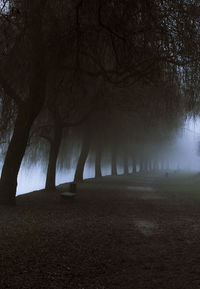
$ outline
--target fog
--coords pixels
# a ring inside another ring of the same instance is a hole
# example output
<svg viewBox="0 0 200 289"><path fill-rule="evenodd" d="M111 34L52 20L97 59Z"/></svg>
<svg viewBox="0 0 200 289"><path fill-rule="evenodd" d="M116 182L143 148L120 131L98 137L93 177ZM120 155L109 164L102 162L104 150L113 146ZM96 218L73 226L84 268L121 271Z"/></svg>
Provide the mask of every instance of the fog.
<svg viewBox="0 0 200 289"><path fill-rule="evenodd" d="M186 121L184 127L179 130L179 132L174 140L173 140L171 145L169 149L168 157L170 165L170 169L174 170L179 169L183 170L196 171L200 170L200 157L198 154L198 144L200 140L200 121L199 119L197 120L190 120Z"/></svg>
<svg viewBox="0 0 200 289"><path fill-rule="evenodd" d="M180 129L175 138L169 143L168 147L167 152L163 152L164 159L168 161L168 165L170 170L177 170L177 169L189 171L200 171L200 157L198 154L198 143L200 140L200 121L199 119L195 121L191 120L186 121L184 126ZM36 163L38 164L28 167L24 162L22 165L18 176L18 180L17 195L22 194L36 190L43 189L45 185L45 181L46 167L40 162ZM71 169L61 169L57 172L56 181L56 185L63 183L73 181L76 163L76 158L72 163ZM94 165L92 165L92 156L89 156L85 166L84 173L84 179L94 177ZM102 163L102 174L107 175L111 174L111 166ZM123 169L119 162L117 170L119 175L123 173ZM168 167L165 160L164 166L165 170ZM139 171L139 164L137 164L137 171ZM129 171L131 171L131 166L129 166ZM161 166L159 163L159 167Z"/></svg>
<svg viewBox="0 0 200 289"><path fill-rule="evenodd" d="M24 164L23 163L18 176L18 180L17 195L23 194L29 192L36 190L43 189L45 186L45 181L46 169L41 162L40 164L30 167L28 167ZM73 181L75 171L75 167L70 168L72 169L66 169L60 170L57 172L56 181L56 185L58 185L62 183L69 182ZM84 179L91 178L95 177L94 176L94 166L88 165L87 161L84 171ZM105 167L102 167L102 172L103 176L108 175L111 173L111 169L108 167L103 166ZM120 172L120 167L119 170Z"/></svg>

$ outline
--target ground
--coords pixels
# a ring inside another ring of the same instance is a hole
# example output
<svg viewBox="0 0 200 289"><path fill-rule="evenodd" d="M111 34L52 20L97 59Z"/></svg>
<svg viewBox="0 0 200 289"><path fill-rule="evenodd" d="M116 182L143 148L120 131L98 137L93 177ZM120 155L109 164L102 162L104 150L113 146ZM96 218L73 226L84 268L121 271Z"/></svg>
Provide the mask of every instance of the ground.
<svg viewBox="0 0 200 289"><path fill-rule="evenodd" d="M165 176L134 176L113 178L109 177L98 181L90 180L78 185L78 193L75 199L64 200L60 198L60 192L49 192L39 191L17 197L17 206L13 208L0 207L0 288L23 289L36 288L75 289L200 289L200 194L197 189L189 190L193 185L199 183L199 176L182 177L178 178L179 186L177 182L177 178L169 174L169 178ZM67 185L63 185L58 188L67 191Z"/></svg>

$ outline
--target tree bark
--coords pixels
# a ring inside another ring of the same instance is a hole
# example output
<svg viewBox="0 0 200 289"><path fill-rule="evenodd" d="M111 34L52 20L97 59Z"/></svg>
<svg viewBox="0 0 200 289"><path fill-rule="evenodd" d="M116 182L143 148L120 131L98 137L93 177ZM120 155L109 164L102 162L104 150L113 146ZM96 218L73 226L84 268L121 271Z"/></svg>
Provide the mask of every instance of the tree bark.
<svg viewBox="0 0 200 289"><path fill-rule="evenodd" d="M166 168L169 172L170 168L170 164L168 159L167 161Z"/></svg>
<svg viewBox="0 0 200 289"><path fill-rule="evenodd" d="M148 172L148 160L146 158L144 161L144 172Z"/></svg>
<svg viewBox="0 0 200 289"><path fill-rule="evenodd" d="M36 110L29 104L29 108L19 109L17 118L16 120L12 138L11 139L4 162L1 175L0 184L0 203L5 204L14 204L15 200L17 184L17 177L26 148L28 142L30 129L34 121L40 110L39 105Z"/></svg>
<svg viewBox="0 0 200 289"><path fill-rule="evenodd" d="M127 154L125 152L124 155L124 174L126 177L129 173L128 160Z"/></svg>
<svg viewBox="0 0 200 289"><path fill-rule="evenodd" d="M2 170L0 184L0 203L5 204L14 204L15 200L17 184L17 178L20 167L26 148L29 136L30 129L35 118L35 113L30 108L28 112L20 109L16 120L13 135L9 145ZM29 118L27 120L27 114L29 114Z"/></svg>
<svg viewBox="0 0 200 289"><path fill-rule="evenodd" d="M164 161L165 160L161 159L161 170L164 171Z"/></svg>
<svg viewBox="0 0 200 289"><path fill-rule="evenodd" d="M74 178L74 182L79 182L83 181L83 175L85 163L87 159L90 147L90 136L88 136L87 133L84 137L81 152L78 161L76 169Z"/></svg>
<svg viewBox="0 0 200 289"><path fill-rule="evenodd" d="M33 7L30 29L31 55L31 74L29 88L29 96L26 101L22 101L22 104L18 106L18 112L11 141L10 141L2 170L0 182L0 203L11 205L15 204L15 200L17 184L17 178L20 167L26 148L29 136L29 134L32 124L42 108L45 98L46 76L44 62L45 56L42 33L42 14L45 2L45 0L41 1L33 1Z"/></svg>
<svg viewBox="0 0 200 289"><path fill-rule="evenodd" d="M152 160L149 160L149 171L151 174L152 170Z"/></svg>
<svg viewBox="0 0 200 289"><path fill-rule="evenodd" d="M111 175L113 176L117 176L117 160L116 158L117 154L116 149L113 149L111 153Z"/></svg>
<svg viewBox="0 0 200 289"><path fill-rule="evenodd" d="M155 159L153 162L153 170L156 172L159 170L158 163L157 159L156 161Z"/></svg>
<svg viewBox="0 0 200 289"><path fill-rule="evenodd" d="M140 173L144 172L144 163L142 157L140 160L140 171L139 169Z"/></svg>
<svg viewBox="0 0 200 289"><path fill-rule="evenodd" d="M132 172L133 174L136 173L136 161L134 157L132 157Z"/></svg>
<svg viewBox="0 0 200 289"><path fill-rule="evenodd" d="M56 184L56 165L60 147L62 139L62 126L58 124L58 125L55 126L54 138L53 139L50 143L50 148L48 165L47 172L46 180L45 189L48 190L52 191L55 190Z"/></svg>
<svg viewBox="0 0 200 289"><path fill-rule="evenodd" d="M95 163L95 178L99 178L102 177L101 168L101 150L98 146L96 150Z"/></svg>

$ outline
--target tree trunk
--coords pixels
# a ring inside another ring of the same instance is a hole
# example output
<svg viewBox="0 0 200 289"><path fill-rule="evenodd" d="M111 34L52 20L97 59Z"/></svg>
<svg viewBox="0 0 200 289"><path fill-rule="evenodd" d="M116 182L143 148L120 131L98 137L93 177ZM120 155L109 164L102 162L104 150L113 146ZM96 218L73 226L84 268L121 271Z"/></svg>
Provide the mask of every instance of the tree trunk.
<svg viewBox="0 0 200 289"><path fill-rule="evenodd" d="M31 127L35 118L35 114L31 111L23 111L20 109L16 120L13 135L9 145L3 166L1 175L0 186L0 203L5 204L14 204L15 200L17 184L17 178L20 167L26 148L28 140ZM29 114L29 118L27 120L27 113Z"/></svg>
<svg viewBox="0 0 200 289"><path fill-rule="evenodd" d="M62 126L60 126L59 124L55 127L54 138L50 143L50 148L48 165L46 181L45 188L47 190L51 190L51 191L55 190L56 183L55 185L56 179L56 165L59 152L60 146L62 139Z"/></svg>
<svg viewBox="0 0 200 289"><path fill-rule="evenodd" d="M113 176L117 176L117 164L116 155L116 151L114 148L111 153L111 175Z"/></svg>
<svg viewBox="0 0 200 289"><path fill-rule="evenodd" d="M128 154L124 153L124 175L126 175L126 177L129 173L128 159L127 155Z"/></svg>
<svg viewBox="0 0 200 289"><path fill-rule="evenodd" d="M168 159L167 162L166 168L169 172L170 168L170 164Z"/></svg>
<svg viewBox="0 0 200 289"><path fill-rule="evenodd" d="M152 170L152 160L149 160L149 171L151 174Z"/></svg>
<svg viewBox="0 0 200 289"><path fill-rule="evenodd" d="M32 124L42 108L45 98L46 75L45 70L45 53L43 44L42 27L42 15L45 3L45 0L41 1L38 0L31 2L32 7L30 31L31 55L31 71L29 87L29 97L18 106L18 114L15 123L13 135L9 145L2 170L0 185L0 204L14 204L15 200L17 183L17 178L20 167L26 148L29 136L29 134Z"/></svg>
<svg viewBox="0 0 200 289"><path fill-rule="evenodd" d="M142 157L140 160L140 173L144 172L144 165Z"/></svg>
<svg viewBox="0 0 200 289"><path fill-rule="evenodd" d="M133 174L136 173L136 161L134 157L132 157L132 172Z"/></svg>
<svg viewBox="0 0 200 289"><path fill-rule="evenodd" d="M79 182L83 181L83 175L85 163L87 159L90 147L90 135L89 137L86 133L86 136L84 136L81 152L79 157L78 161L74 178L74 182Z"/></svg>
<svg viewBox="0 0 200 289"><path fill-rule="evenodd" d="M144 172L148 172L148 160L146 158L144 161Z"/></svg>
<svg viewBox="0 0 200 289"><path fill-rule="evenodd" d="M164 161L165 160L161 159L161 170L164 171Z"/></svg>
<svg viewBox="0 0 200 289"><path fill-rule="evenodd" d="M156 161L155 159L153 162L153 170L156 172L159 170L158 163L157 159Z"/></svg>
<svg viewBox="0 0 200 289"><path fill-rule="evenodd" d="M95 178L99 178L102 177L101 168L101 148L98 147L96 150L95 165Z"/></svg>

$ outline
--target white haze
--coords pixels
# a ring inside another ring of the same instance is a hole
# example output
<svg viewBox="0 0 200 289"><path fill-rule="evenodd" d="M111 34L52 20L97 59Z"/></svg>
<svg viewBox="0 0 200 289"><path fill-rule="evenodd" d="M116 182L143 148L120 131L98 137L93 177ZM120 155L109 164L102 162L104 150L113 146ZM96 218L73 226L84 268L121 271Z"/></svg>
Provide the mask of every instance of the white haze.
<svg viewBox="0 0 200 289"><path fill-rule="evenodd" d="M167 154L164 154L164 158L169 160L170 169L175 170L179 169L183 170L200 171L200 156L198 156L198 142L200 142L200 120L195 121L191 120L186 122L184 128L180 130L180 132L176 138L171 144L168 150ZM43 189L45 185L45 180L46 168L43 167L41 163L37 163L39 164L28 168L25 164L22 164L18 177L18 182L17 195L26 193L32 191L36 190ZM56 185L57 184L73 181L75 167L73 167L69 170L65 169L58 172L56 178ZM84 179L94 177L94 166L91 166L87 161L84 171ZM103 175L109 175L111 172L111 167L104 165L102 169ZM118 173L121 174L123 173L122 165L118 165ZM137 172L139 169L139 165L137 165ZM131 168L128 169L131 171ZM166 162L165 165L166 168Z"/></svg>
<svg viewBox="0 0 200 289"><path fill-rule="evenodd" d="M199 171L200 169L200 157L198 154L198 146L200 142L200 119L199 119L195 121L194 120L190 120L186 122L184 127L180 132L180 134L175 141L175 143L172 149L171 157L169 156L171 160L171 167L175 169L179 168L183 170Z"/></svg>
<svg viewBox="0 0 200 289"><path fill-rule="evenodd" d="M45 185L45 181L46 169L43 168L42 164L40 164L36 166L32 166L31 168L27 168L26 165L22 165L18 177L18 182L17 195L26 193L35 190L43 189ZM71 182L74 178L75 168L74 166L73 168L60 170L57 174L56 179L56 185L67 182ZM93 178L94 176L94 166L89 165L87 161L84 171L84 176L83 174L84 179L89 178ZM101 170L103 171L103 175L108 175L111 173L111 169L106 167L105 167Z"/></svg>

